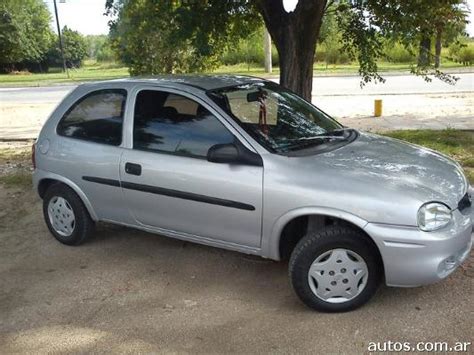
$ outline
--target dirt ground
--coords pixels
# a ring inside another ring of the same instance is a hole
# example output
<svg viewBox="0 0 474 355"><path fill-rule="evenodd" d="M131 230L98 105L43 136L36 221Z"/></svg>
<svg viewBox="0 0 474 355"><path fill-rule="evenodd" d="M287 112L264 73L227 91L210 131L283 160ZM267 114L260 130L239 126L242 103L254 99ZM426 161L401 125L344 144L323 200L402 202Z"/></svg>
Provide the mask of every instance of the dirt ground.
<svg viewBox="0 0 474 355"><path fill-rule="evenodd" d="M27 182L20 186L0 184L0 353L35 352L82 352L263 353L366 353L369 342L398 341L409 342L446 341L453 345L456 341L473 342L474 306L472 299L474 282L474 252L466 263L447 279L435 285L411 289L380 288L374 299L361 309L346 314L324 314L309 310L298 301L289 284L286 263L269 261L236 253L179 241L130 229L107 225L100 225L93 239L80 247L69 247L60 244L50 235L43 221L40 201ZM28 172L30 166L25 162L19 166L14 164L6 170L17 168Z"/></svg>

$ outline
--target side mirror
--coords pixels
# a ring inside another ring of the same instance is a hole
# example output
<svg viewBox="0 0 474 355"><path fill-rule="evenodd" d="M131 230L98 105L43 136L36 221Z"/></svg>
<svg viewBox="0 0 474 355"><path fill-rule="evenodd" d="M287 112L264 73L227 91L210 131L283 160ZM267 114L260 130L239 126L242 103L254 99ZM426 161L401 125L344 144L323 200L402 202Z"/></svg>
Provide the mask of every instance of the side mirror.
<svg viewBox="0 0 474 355"><path fill-rule="evenodd" d="M236 145L232 143L228 144L218 144L213 146L209 148L207 155L207 159L209 162L234 164L240 162L240 158L239 151Z"/></svg>

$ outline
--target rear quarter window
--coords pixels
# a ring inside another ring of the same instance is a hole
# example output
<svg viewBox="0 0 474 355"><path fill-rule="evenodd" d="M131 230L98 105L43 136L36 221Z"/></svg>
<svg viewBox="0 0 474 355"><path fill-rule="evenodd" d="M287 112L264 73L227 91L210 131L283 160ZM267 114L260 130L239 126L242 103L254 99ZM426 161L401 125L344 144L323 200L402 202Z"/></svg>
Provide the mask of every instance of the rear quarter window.
<svg viewBox="0 0 474 355"><path fill-rule="evenodd" d="M92 92L84 96L71 106L61 119L57 127L57 133L62 136L68 137L105 144L119 146L122 141L122 130L125 105L127 94L126 90L122 89L105 89Z"/></svg>

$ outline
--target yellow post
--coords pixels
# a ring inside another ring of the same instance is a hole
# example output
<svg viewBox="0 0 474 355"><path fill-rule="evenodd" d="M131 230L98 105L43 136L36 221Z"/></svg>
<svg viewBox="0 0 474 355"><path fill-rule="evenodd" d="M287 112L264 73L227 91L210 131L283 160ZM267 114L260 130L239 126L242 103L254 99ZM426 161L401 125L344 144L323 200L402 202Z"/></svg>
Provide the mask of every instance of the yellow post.
<svg viewBox="0 0 474 355"><path fill-rule="evenodd" d="M382 116L382 100L380 99L376 99L374 102L374 115L375 117L379 117Z"/></svg>

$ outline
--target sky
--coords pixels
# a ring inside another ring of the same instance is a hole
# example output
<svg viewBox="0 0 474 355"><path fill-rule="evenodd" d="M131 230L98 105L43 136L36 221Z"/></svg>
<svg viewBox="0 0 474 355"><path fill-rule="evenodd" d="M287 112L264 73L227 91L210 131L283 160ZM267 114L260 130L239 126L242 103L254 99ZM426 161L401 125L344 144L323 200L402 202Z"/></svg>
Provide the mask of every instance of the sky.
<svg viewBox="0 0 474 355"><path fill-rule="evenodd" d="M59 20L61 27L66 26L85 35L94 34L107 34L109 30L107 23L108 23L108 17L104 16L105 8L105 0L56 0L57 2ZM56 29L56 24L54 14L54 9L53 0L45 0L52 14L52 23L54 26L55 31Z"/></svg>
<svg viewBox="0 0 474 355"><path fill-rule="evenodd" d="M105 0L57 0L59 19L62 28L65 25L84 34L108 34L108 18L102 14L104 13ZM474 0L467 0L471 12L469 16L469 23L467 27L467 31L471 37L474 37ZM293 10L298 0L283 0L285 9L289 12ZM45 0L52 14L52 24L56 27L54 16L54 11L53 0Z"/></svg>

